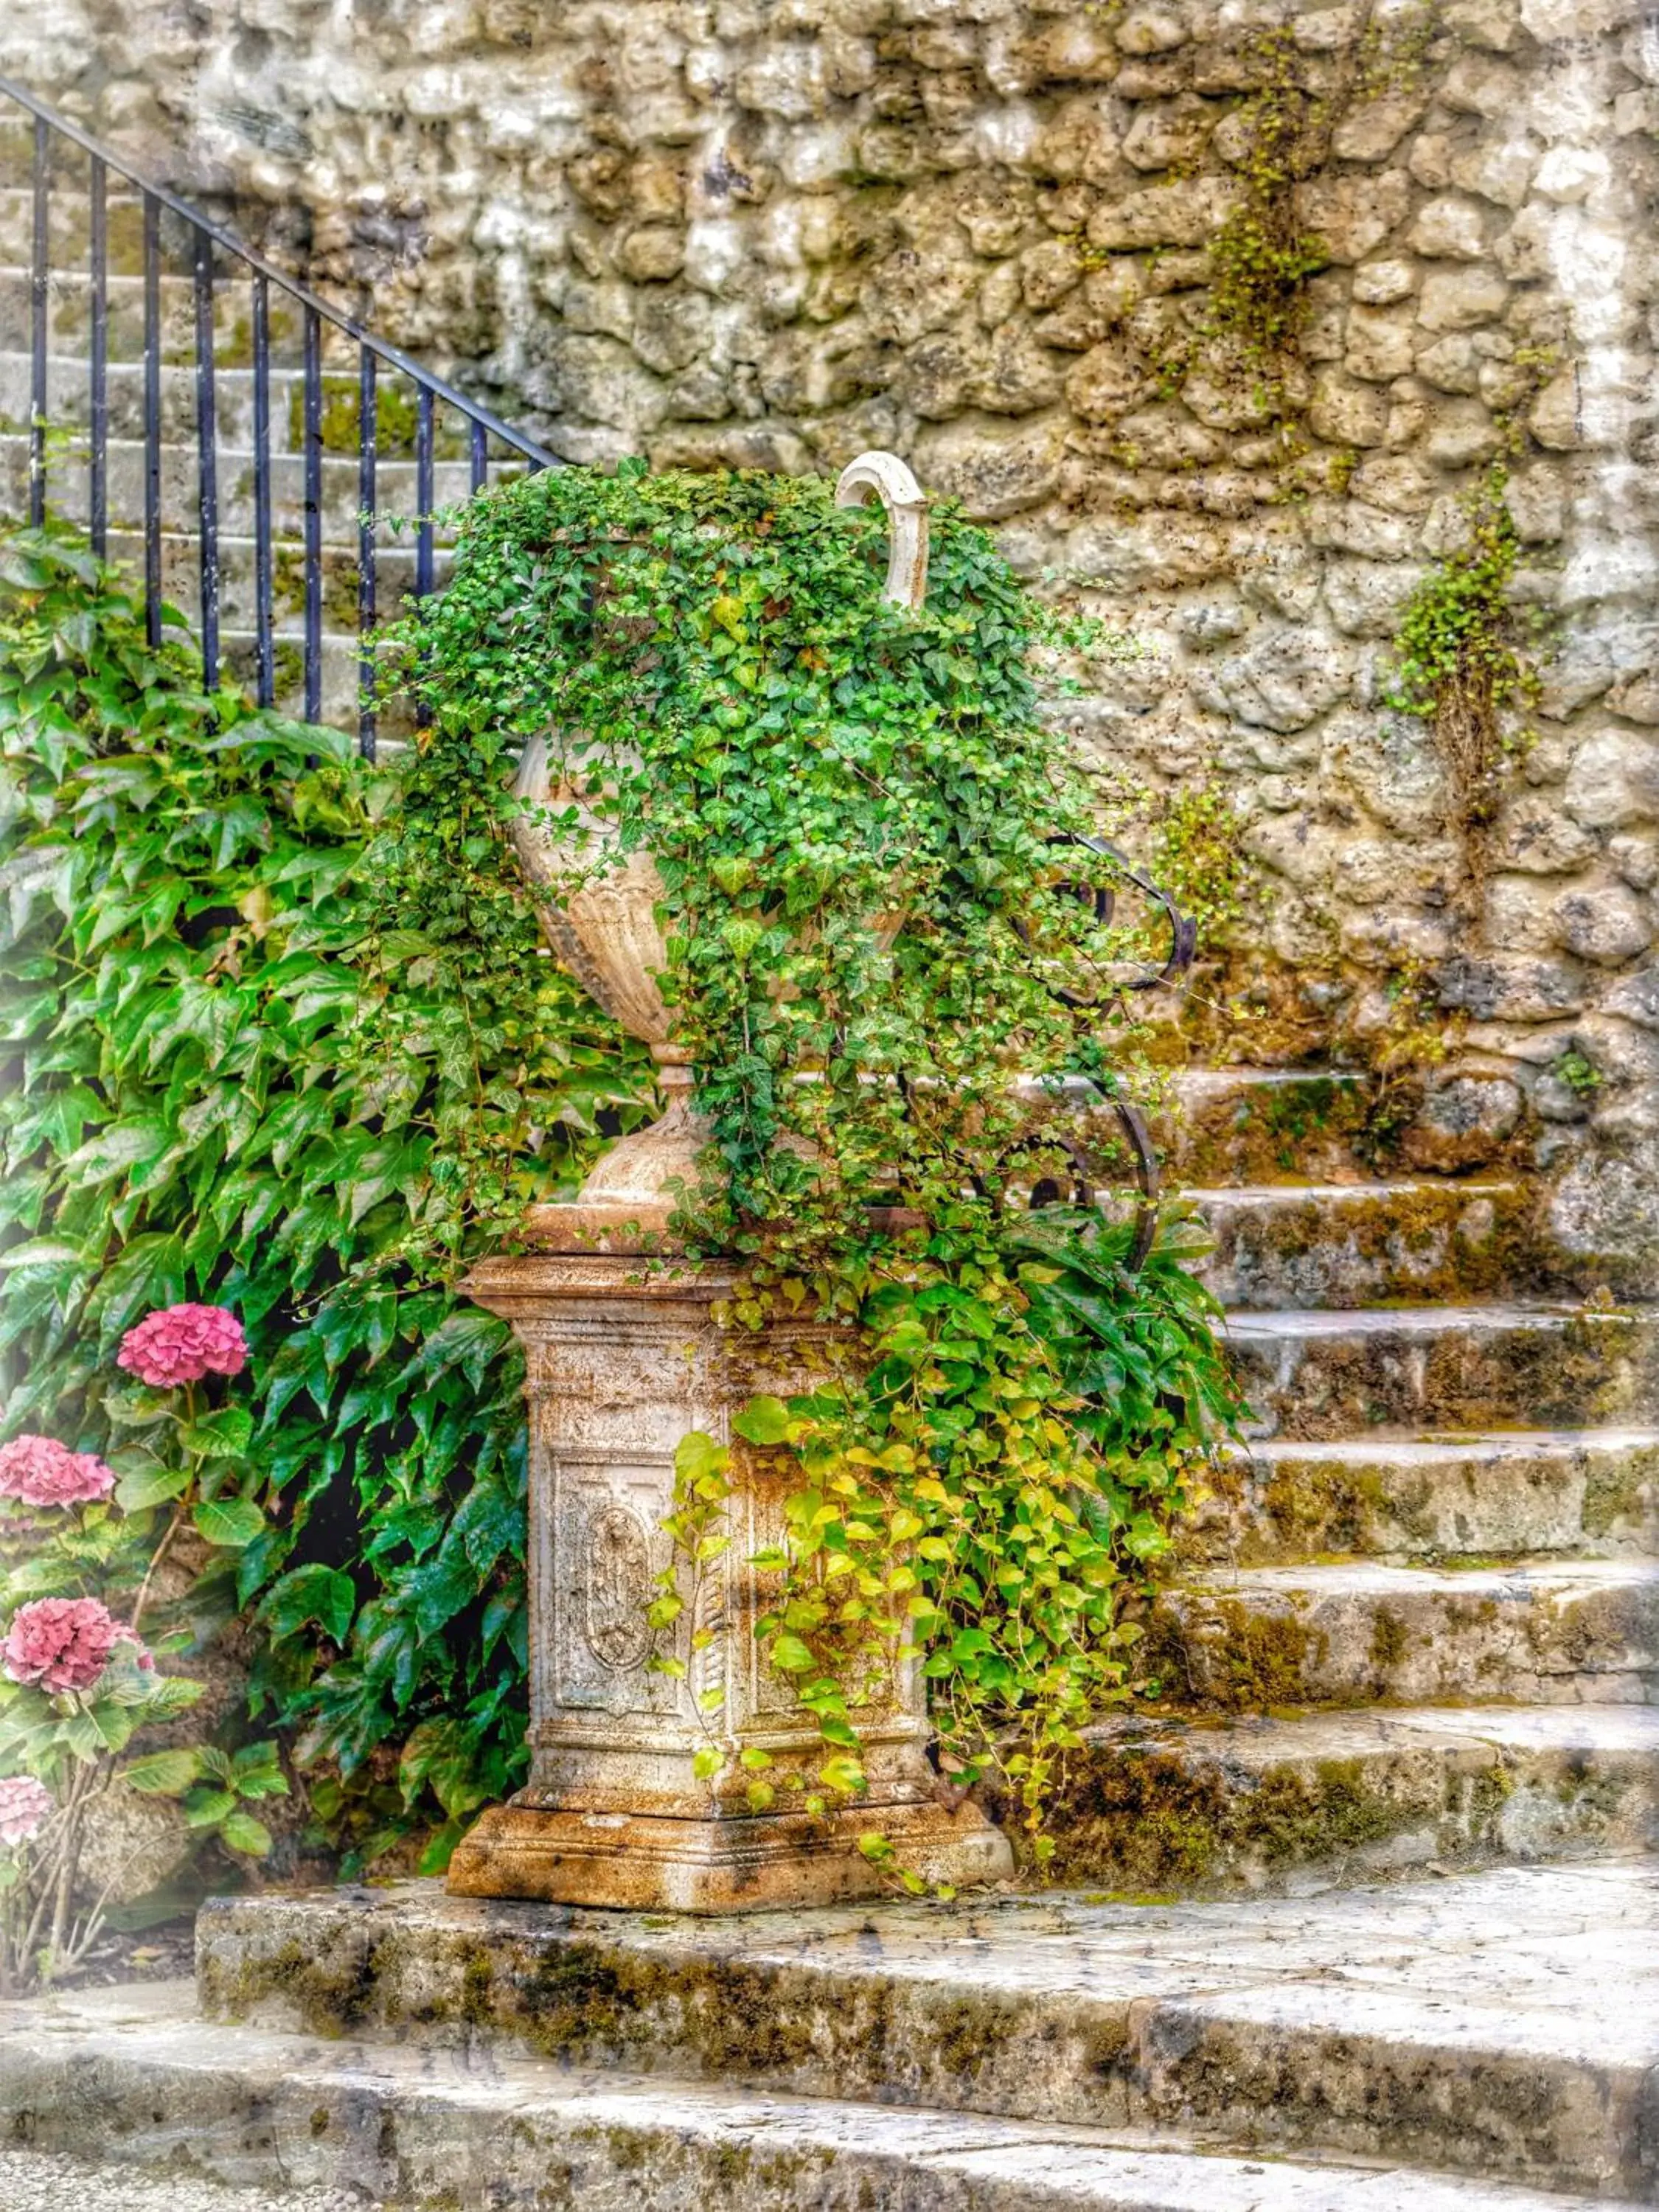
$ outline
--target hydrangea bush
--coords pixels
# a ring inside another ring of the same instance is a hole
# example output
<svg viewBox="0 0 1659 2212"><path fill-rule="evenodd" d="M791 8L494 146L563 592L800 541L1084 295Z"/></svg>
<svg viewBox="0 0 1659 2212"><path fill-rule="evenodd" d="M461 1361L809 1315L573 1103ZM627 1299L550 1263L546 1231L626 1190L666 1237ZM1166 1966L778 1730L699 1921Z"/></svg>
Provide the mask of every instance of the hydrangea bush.
<svg viewBox="0 0 1659 2212"><path fill-rule="evenodd" d="M270 1850L270 1833L246 1804L289 1789L273 1742L246 1744L233 1753L212 1743L169 1743L123 1765L121 1758L139 1730L161 1726L168 1734L202 1696L202 1684L159 1669L155 1655L189 1648L196 1638L157 1573L186 1526L206 1548L234 1549L246 1532L234 1516L240 1466L222 1443L226 1414L198 1402L198 1384L240 1373L247 1354L240 1322L224 1309L191 1305L156 1311L125 1334L112 1372L107 1418L127 1439L108 1462L46 1435L22 1434L0 1448L0 1977L9 1989L59 1978L82 1962L100 1933L112 1881L89 1897L80 1876L82 1846L94 1805L115 1783L180 1800L185 1826L198 1843L213 1838L233 1853L257 1860ZM139 1632L148 1616L160 1618L162 1632L154 1650Z"/></svg>

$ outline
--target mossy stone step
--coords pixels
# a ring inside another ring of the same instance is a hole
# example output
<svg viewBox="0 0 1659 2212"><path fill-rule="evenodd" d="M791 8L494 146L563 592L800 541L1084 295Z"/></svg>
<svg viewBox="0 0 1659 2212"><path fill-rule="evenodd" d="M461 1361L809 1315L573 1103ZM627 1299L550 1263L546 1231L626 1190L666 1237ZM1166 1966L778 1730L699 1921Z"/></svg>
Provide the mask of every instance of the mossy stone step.
<svg viewBox="0 0 1659 2212"><path fill-rule="evenodd" d="M1659 1703L1659 1564L1644 1561L1552 1561L1542 1565L1446 1571L1364 1562L1216 1571L1159 1591L1150 1609L1137 1667L1170 1705L1188 1710L1255 1713L1286 1707L1518 1701L1538 1705Z"/></svg>
<svg viewBox="0 0 1659 2212"><path fill-rule="evenodd" d="M1496 1428L1594 1426L1648 1419L1659 1402L1659 1330L1651 1305L1607 1310L1557 1302L1398 1307L1351 1312L1232 1311L1227 1319L1231 1350L1261 1434L1308 1440L1353 1439L1377 1428L1477 1431Z"/></svg>
<svg viewBox="0 0 1659 2212"><path fill-rule="evenodd" d="M1341 1554L1404 1562L1440 1563L1553 1555L1597 1558L1659 1556L1659 1428L1516 1431L1471 1436L1371 1436L1316 1443L1264 1439L1237 1448L1218 1467L1207 1497L1177 1538L1183 1559L1273 1566Z"/></svg>
<svg viewBox="0 0 1659 2212"><path fill-rule="evenodd" d="M1375 1170L1364 1155L1364 1133L1375 1087L1369 1077L1359 1073L1324 1068L1294 1070L1218 1067L1176 1071L1168 1080L1169 1109L1159 1116L1158 1133L1172 1176L1204 1184L1253 1184L1289 1175L1342 1182L1367 1180Z"/></svg>
<svg viewBox="0 0 1659 2212"><path fill-rule="evenodd" d="M512 2052L770 2092L1099 2128L1173 2127L1224 2148L1400 2160L1527 2186L1650 2200L1659 2192L1659 2143L1650 2086L1659 2058L1659 1861L1511 1869L1304 1899L1264 1898L1151 1905L1027 1896L696 1921L447 1899L434 1883L210 1901L198 1926L198 1980L204 2013L213 2021L471 2053L483 2078ZM21 2039L32 2064L42 2040Z"/></svg>
<svg viewBox="0 0 1659 2212"><path fill-rule="evenodd" d="M1659 1849L1659 1709L1622 1705L1541 1709L1423 1709L1194 1723L1131 1718L1092 1728L1068 1761L1051 1820L1055 1880L1128 1893L1272 1889L1302 1893L1431 1864L1438 1870L1496 1861Z"/></svg>
<svg viewBox="0 0 1659 2212"><path fill-rule="evenodd" d="M1596 2200L1459 2181L1389 2162L1362 2165L1226 2151L1164 2129L1102 2130L775 2094L657 2078L574 2075L546 2061L356 2045L255 2029L225 2030L194 2019L188 1984L87 1994L0 2019L0 2096L37 2143L117 2160L129 2171L204 2173L240 2189L329 2188L409 2212L1588 2212ZM112 2172L106 2166L87 2175L88 2205ZM0 2201L4 2201L8 2160L0 2148Z"/></svg>
<svg viewBox="0 0 1659 2212"><path fill-rule="evenodd" d="M1268 1184L1218 1188L1188 1188L1182 1194L1205 1222L1215 1246L1195 1270L1218 1297L1231 1307L1267 1310L1358 1308L1395 1298L1420 1302L1510 1294L1542 1286L1561 1270L1540 1244L1534 1194L1515 1182L1424 1179L1357 1184Z"/></svg>

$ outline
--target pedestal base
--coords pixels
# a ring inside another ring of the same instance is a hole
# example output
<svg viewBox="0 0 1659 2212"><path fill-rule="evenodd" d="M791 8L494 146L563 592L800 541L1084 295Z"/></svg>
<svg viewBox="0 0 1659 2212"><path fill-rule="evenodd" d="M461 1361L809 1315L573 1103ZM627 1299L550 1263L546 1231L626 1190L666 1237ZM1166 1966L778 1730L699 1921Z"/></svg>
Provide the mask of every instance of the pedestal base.
<svg viewBox="0 0 1659 2212"><path fill-rule="evenodd" d="M860 1835L877 1832L891 1841L898 1863L932 1881L960 1887L1011 1876L1014 1865L1008 1840L970 1803L952 1811L930 1804L842 1809L816 1820L803 1814L715 1820L547 1810L509 1805L487 1811L454 1850L447 1886L454 1895L532 1899L565 1905L710 1914L813 1906L882 1893L891 1882L857 1848Z"/></svg>

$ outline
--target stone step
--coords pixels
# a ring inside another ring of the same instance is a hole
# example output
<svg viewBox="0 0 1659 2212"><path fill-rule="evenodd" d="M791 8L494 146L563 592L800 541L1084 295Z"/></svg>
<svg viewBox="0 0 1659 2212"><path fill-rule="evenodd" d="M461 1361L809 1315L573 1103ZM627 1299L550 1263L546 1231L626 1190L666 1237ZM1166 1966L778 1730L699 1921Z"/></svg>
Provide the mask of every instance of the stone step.
<svg viewBox="0 0 1659 2212"><path fill-rule="evenodd" d="M85 353L49 355L47 367L47 419L54 428L85 438L90 418L89 363ZM268 434L272 453L302 452L303 377L298 361L275 359L270 368ZM216 420L219 436L226 444L251 450L254 434L253 374L250 367L216 366ZM109 437L140 441L144 434L144 368L141 360L113 358L107 362L106 380ZM167 363L160 371L161 422L163 443L194 453L196 447L196 381L193 366ZM324 383L324 450L355 457L356 451L356 379L332 374ZM382 459L411 459L414 451L413 387L397 381L400 397L377 408L378 448ZM26 424L32 404L32 360L27 349L0 348L0 416L11 424ZM434 418L434 453L444 443L441 419ZM441 459L464 459L459 441Z"/></svg>
<svg viewBox="0 0 1659 2212"><path fill-rule="evenodd" d="M1215 1242L1197 1271L1218 1297L1230 1306L1254 1309L1350 1309L1391 1299L1429 1300L1503 1294L1547 1282L1534 1230L1537 1200L1524 1187L1513 1182L1414 1179L1356 1184L1273 1184L1184 1190Z"/></svg>
<svg viewBox="0 0 1659 2212"><path fill-rule="evenodd" d="M1355 1146L1362 1142L1373 1093L1370 1078L1357 1073L1328 1069L1287 1070L1223 1067L1179 1071L1168 1079L1169 1104L1158 1126L1170 1173L1196 1183L1224 1185L1264 1183L1289 1174L1334 1182L1364 1181L1372 1172Z"/></svg>
<svg viewBox="0 0 1659 2212"><path fill-rule="evenodd" d="M86 265L90 245L89 204L84 157L76 154L54 163L48 204L50 263L55 270ZM106 266L112 271L143 274L143 225L141 197L123 179L110 175L106 188ZM34 240L33 194L30 183L12 180L0 183L0 264L27 268L32 263Z"/></svg>
<svg viewBox="0 0 1659 2212"><path fill-rule="evenodd" d="M186 368L196 360L194 283L185 253L177 240L164 244L158 292L160 343L163 362ZM83 264L53 266L48 280L47 325L50 352L60 357L84 357L89 349L91 283ZM227 368L249 368L252 359L252 295L247 272L222 270L217 272L213 304L215 356ZM137 362L143 359L145 331L144 285L141 270L113 265L106 280L107 345L111 359ZM27 262L0 265L0 339L10 351L27 348L32 330L33 278ZM303 342L301 311L285 294L270 288L269 324L271 345L292 365L297 363ZM320 333L322 366L341 376L356 375L358 346L332 324L324 322Z"/></svg>
<svg viewBox="0 0 1659 2212"><path fill-rule="evenodd" d="M356 462L325 456L321 471L323 544L356 551L360 507ZM108 449L108 520L113 532L143 530L143 447L125 438L112 438ZM254 455L222 444L215 473L219 494L219 527L227 538L254 536ZM305 461L300 453L273 453L270 465L270 523L273 535L300 545L305 537ZM177 524L198 514L196 447L161 446L161 514ZM408 530L420 513L414 461L386 459L378 468L374 511L383 519L398 518ZM46 464L52 505L80 520L86 513L86 461L80 453ZM432 514L438 515L471 499L471 479L465 460L443 460L434 465ZM28 441L16 430L0 433L0 462L7 485L28 483Z"/></svg>
<svg viewBox="0 0 1659 2212"><path fill-rule="evenodd" d="M450 1899L433 1883L211 1900L198 1922L198 1979L207 2016L337 2039L364 2036L471 2052L484 2075L506 2049L789 2094L990 2114L1054 2125L1173 2127L1234 2149L1400 2160L1522 2185L1659 2202L1659 2148L1650 2085L1659 2055L1659 1862L1514 1869L1302 1899L1261 1897L1152 1906L1019 1896L954 1904L867 1905L712 1922ZM43 2069L40 2032L21 2037L20 2063ZM1432 2198L1413 2185L1382 2200L1414 2211ZM1272 2167L1251 2203L1271 2208Z"/></svg>
<svg viewBox="0 0 1659 2212"><path fill-rule="evenodd" d="M907 2212L1582 2212L1608 2199L1534 2192L1401 2167L1228 2153L1165 2128L1097 2128L775 2094L623 2074L574 2075L544 2061L495 2055L482 2067L463 2053L331 2043L316 2037L214 2027L194 2017L188 1984L63 1997L0 2026L0 2083L9 2112L27 2118L32 2142L117 2162L128 2172L204 2174L241 2190L331 2189L419 2212L495 2212L508 2205L656 2212L847 2212L880 2206ZM112 2178L108 2165L87 2178L93 2189Z"/></svg>
<svg viewBox="0 0 1659 2212"><path fill-rule="evenodd" d="M1409 1307L1352 1312L1233 1312L1227 1316L1230 1346L1260 1433L1308 1440L1353 1438L1376 1428L1476 1431L1504 1427L1572 1427L1644 1422L1659 1408L1659 1333L1652 1306L1613 1310L1540 1302Z"/></svg>
<svg viewBox="0 0 1659 2212"><path fill-rule="evenodd" d="M86 355L50 354L47 364L47 419L53 429L84 445L90 422L90 369ZM382 365L376 409L377 453L380 465L414 461L416 448L416 386ZM300 361L276 356L270 365L267 432L272 456L303 453L303 378ZM176 448L193 463L197 445L197 397L194 366L165 363L160 372L161 426L164 450ZM252 369L216 363L216 428L221 447L252 452L255 412ZM323 377L321 430L325 456L356 463L359 390L356 375L331 370ZM107 435L113 441L143 441L146 380L142 360L113 357L106 364ZM29 351L0 346L0 421L20 428L27 425L32 408L32 359ZM434 414L434 465L468 463L471 431L455 413L439 402ZM524 465L490 441L491 482Z"/></svg>
<svg viewBox="0 0 1659 2212"><path fill-rule="evenodd" d="M1659 1555L1659 1429L1510 1431L1485 1436L1367 1437L1316 1443L1263 1439L1233 1451L1212 1478L1212 1491L1179 1539L1183 1557L1245 1566L1284 1565L1333 1555L1443 1564L1553 1555L1601 1558Z"/></svg>
<svg viewBox="0 0 1659 2212"><path fill-rule="evenodd" d="M1589 1561L1450 1571L1366 1563L1240 1570L1201 1576L1158 1593L1150 1608L1137 1664L1164 1700L1179 1708L1241 1712L1296 1707L1522 1701L1535 1705L1659 1703L1659 1566L1647 1561Z"/></svg>
<svg viewBox="0 0 1659 2212"><path fill-rule="evenodd" d="M1420 1709L1199 1723L1122 1720L1092 1728L1069 1759L1050 1823L1057 1881L1132 1893L1268 1889L1303 1893L1407 1869L1659 1848L1659 1708L1578 1705L1543 1709Z"/></svg>
<svg viewBox="0 0 1659 2212"><path fill-rule="evenodd" d="M324 544L356 551L361 508L357 460L325 455L321 465L321 534ZM218 450L216 472L219 527L224 537L252 538L255 525L254 458L251 451L222 444ZM144 514L145 453L142 443L112 439L108 446L107 512L112 531L142 532ZM298 453L273 453L269 473L272 535L300 544L305 532L305 460ZM176 526L198 511L198 463L194 446L168 445L161 453L161 513ZM416 463L394 458L378 465L374 513L386 522L396 517L407 531L420 514ZM47 459L51 502L58 511L80 520L86 514L88 471L83 453ZM471 497L470 467L464 459L434 464L434 517L465 503ZM27 487L29 447L25 434L0 432L0 477L12 495Z"/></svg>

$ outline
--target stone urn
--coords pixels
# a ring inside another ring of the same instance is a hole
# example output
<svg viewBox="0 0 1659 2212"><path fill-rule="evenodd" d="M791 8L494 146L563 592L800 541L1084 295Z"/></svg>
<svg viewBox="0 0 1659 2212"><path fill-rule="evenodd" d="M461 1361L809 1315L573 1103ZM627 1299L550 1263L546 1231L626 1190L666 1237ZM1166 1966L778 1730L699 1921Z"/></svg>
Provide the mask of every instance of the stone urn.
<svg viewBox="0 0 1659 2212"><path fill-rule="evenodd" d="M710 1133L689 1103L692 1079L689 1053L673 1042L672 1016L658 985L669 957L658 915L665 891L653 859L644 850L617 858L615 830L585 793L555 781L546 742L539 737L526 744L515 780L514 794L535 811L519 816L510 833L548 944L595 1001L651 1050L667 1104L657 1121L618 1140L605 1152L572 1204L532 1210L530 1232L552 1233L597 1251L641 1253L666 1249L678 1188L696 1189L698 1159ZM897 605L916 609L925 599L927 572L927 507L909 467L892 454L872 451L849 463L836 483L836 504L851 507L879 497L889 518L890 548L884 595ZM576 817L574 830L562 842L553 835L546 810ZM891 935L896 923L884 916L874 924L879 934ZM574 891L566 888L579 870L586 878Z"/></svg>
<svg viewBox="0 0 1659 2212"><path fill-rule="evenodd" d="M659 1121L615 1145L571 1203L535 1208L526 1226L532 1252L483 1261L466 1285L478 1303L508 1319L526 1351L530 1423L530 1780L511 1802L484 1814L454 1852L448 1884L456 1893L708 1912L810 1905L878 1891L886 1879L857 1846L860 1835L884 1835L906 1868L958 1887L1012 1872L1007 1839L971 1804L951 1806L925 1754L931 1732L919 1665L896 1658L859 1719L869 1788L855 1802L816 1815L780 1802L763 1815L749 1809L742 1751L765 1749L777 1774L813 1771L823 1755L817 1729L753 1637L754 1620L771 1604L770 1579L750 1562L782 1536L785 1483L735 1444L730 1548L695 1582L681 1570L685 1608L675 1631L653 1633L646 1617L658 1577L676 1564L662 1522L672 1509L676 1447L694 1429L732 1443L731 1418L753 1393L800 1389L828 1348L820 1325L779 1321L757 1334L724 1328L719 1310L738 1281L736 1264L677 1256L669 1227L677 1180L692 1181L705 1133L690 1104L691 1073L655 980L667 960L658 915L663 889L650 856L637 852L566 899L556 896L569 861L532 815L520 823L518 848L552 946L599 1002L654 1053L669 1103ZM890 454L871 453L850 465L836 487L842 505L880 497L892 527L887 596L915 608L927 588L927 506L909 469ZM529 747L520 775L521 795L552 801L544 748ZM712 1742L726 1759L720 1778L698 1779L693 1762ZM652 1662L678 1659L678 1676ZM590 837L609 834L590 814Z"/></svg>

